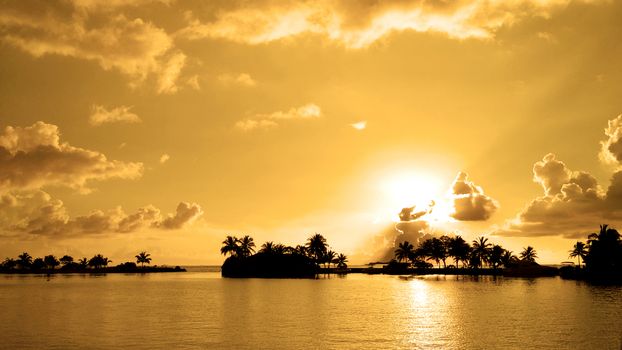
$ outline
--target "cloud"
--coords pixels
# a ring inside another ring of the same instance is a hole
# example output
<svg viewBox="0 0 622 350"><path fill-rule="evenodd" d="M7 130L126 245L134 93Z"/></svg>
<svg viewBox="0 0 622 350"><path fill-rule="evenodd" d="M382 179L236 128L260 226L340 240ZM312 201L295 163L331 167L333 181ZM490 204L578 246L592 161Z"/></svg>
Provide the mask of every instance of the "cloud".
<svg viewBox="0 0 622 350"><path fill-rule="evenodd" d="M533 169L534 181L543 187L543 195L532 200L517 216L495 231L495 234L505 236L555 236L559 235L568 238L584 238L587 233L593 231L600 224L607 223L612 224L622 222L622 171L618 170L612 174L610 184L604 192L593 175L584 171L573 171L563 162L559 160L552 154L547 154L542 160L535 163ZM605 131L607 139L601 143L602 147L600 155L601 159L606 155L608 162L619 162L618 158L620 115L609 122L608 127Z"/></svg>
<svg viewBox="0 0 622 350"><path fill-rule="evenodd" d="M177 32L177 36L192 40L207 38L227 40L240 43L255 45L271 42L305 34L314 34L353 49L364 48L396 32L407 31L441 33L452 39L491 39L500 28L510 26L525 18L534 17L549 17L556 9L562 9L569 4L571 0L468 1L388 1L384 2L372 1L361 2L320 0L312 2L282 1L242 2L232 2L228 6L206 16L207 20L202 20L197 17L203 13L187 13L188 26Z"/></svg>
<svg viewBox="0 0 622 350"><path fill-rule="evenodd" d="M571 174L567 181L561 185L559 192L546 194L547 188L544 189L544 195L534 199L513 219L497 230L495 234L505 236L554 236L559 235L569 238L576 238L583 237L600 224L622 220L622 172L617 172L613 175L610 186L606 192L602 191L593 176L585 172L574 172L566 168L565 164L561 162L564 166Z"/></svg>
<svg viewBox="0 0 622 350"><path fill-rule="evenodd" d="M450 197L452 198L454 211L451 215L454 219L462 221L480 221L489 219L492 214L498 209L499 205L494 199L484 194L483 189L472 182L468 180L468 174L464 172L460 172L453 182Z"/></svg>
<svg viewBox="0 0 622 350"><path fill-rule="evenodd" d="M171 94L177 92L178 90L176 83L180 75L181 71L185 64L186 60L186 55L180 52L178 52L172 55L171 55L169 59L163 64L158 77L157 92L165 94Z"/></svg>
<svg viewBox="0 0 622 350"><path fill-rule="evenodd" d="M305 120L319 118L322 113L320 107L313 103L309 103L300 107L292 108L287 111L279 111L268 114L258 114L252 118L245 119L237 122L234 127L244 131L250 131L256 129L267 129L277 127L281 121L288 120Z"/></svg>
<svg viewBox="0 0 622 350"><path fill-rule="evenodd" d="M26 190L37 189L47 186L64 186L87 191L86 183L95 180L103 180L112 178L135 179L143 175L143 163L127 162L107 159L105 155L99 152L75 147L65 142L60 142L60 134L57 126L41 122L37 122L31 126L25 127L16 127L8 126L0 134L0 186L0 193L15 190Z"/></svg>
<svg viewBox="0 0 622 350"><path fill-rule="evenodd" d="M606 140L601 142L601 149L599 156L604 163L615 164L622 161L622 115L620 115L608 122L608 126L605 130Z"/></svg>
<svg viewBox="0 0 622 350"><path fill-rule="evenodd" d="M356 130L362 130L366 129L367 123L367 121L361 121L354 123L350 124L350 126Z"/></svg>
<svg viewBox="0 0 622 350"><path fill-rule="evenodd" d="M134 112L130 112L131 106L123 106L112 108L111 110L107 110L104 106L98 105L92 105L92 113L89 117L89 121L91 125L95 126L99 126L103 124L120 122L125 123L139 123L143 121Z"/></svg>
<svg viewBox="0 0 622 350"><path fill-rule="evenodd" d="M36 57L48 55L58 55L97 62L105 70L115 70L130 77L132 86L142 83L149 75L157 78L156 90L161 93L171 93L176 91L176 81L185 62L185 55L175 49L173 40L166 32L149 21L141 18L131 18L120 12L120 8L139 4L141 1L113 1L103 6L92 1L50 2L3 2L0 6L0 41L18 48Z"/></svg>
<svg viewBox="0 0 622 350"><path fill-rule="evenodd" d="M169 160L170 160L170 156L167 154L163 154L159 159L160 164L164 164L165 163Z"/></svg>
<svg viewBox="0 0 622 350"><path fill-rule="evenodd" d="M68 213L67 209L62 201L51 197L48 193L39 190L27 192L11 193L0 196L0 227L5 235L13 235L24 234L63 237L90 234L103 234L128 233L150 228L169 230L180 229L195 222L204 213L198 204L180 203L175 214L169 214L165 217L161 216L161 211L152 205L139 208L136 212L128 215L119 207L106 211L94 210L85 215L72 217Z"/></svg>
<svg viewBox="0 0 622 350"><path fill-rule="evenodd" d="M198 75L194 75L187 79L186 84L195 90L200 90L199 76Z"/></svg>
<svg viewBox="0 0 622 350"><path fill-rule="evenodd" d="M167 229L179 229L185 226L185 225L193 223L197 219L203 215L202 209L199 205L194 203L180 202L177 207L175 214L169 214L165 219L161 221L156 223L155 226L160 227Z"/></svg>
<svg viewBox="0 0 622 350"><path fill-rule="evenodd" d="M218 80L222 83L226 85L238 85L248 87L252 87L256 85L256 81L247 73L241 73L236 75L230 74L222 74L218 76Z"/></svg>

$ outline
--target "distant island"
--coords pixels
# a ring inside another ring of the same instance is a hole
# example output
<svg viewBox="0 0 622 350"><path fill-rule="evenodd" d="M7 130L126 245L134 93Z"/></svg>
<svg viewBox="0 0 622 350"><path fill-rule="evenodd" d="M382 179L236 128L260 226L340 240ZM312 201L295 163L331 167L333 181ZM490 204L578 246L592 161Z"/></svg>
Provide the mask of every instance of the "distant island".
<svg viewBox="0 0 622 350"><path fill-rule="evenodd" d="M76 260L71 256L67 255L57 258L53 255L48 255L42 258L34 258L26 252L19 255L17 259L7 258L0 264L0 273L17 274L30 274L85 273L140 273L163 272L183 272L187 271L179 266L172 267L168 266L144 266L150 264L152 260L149 253L143 251L135 256L137 262L126 262L113 266L109 266L113 261L99 253L88 260L86 257Z"/></svg>
<svg viewBox="0 0 622 350"><path fill-rule="evenodd" d="M315 234L307 240L306 245L298 245L294 247L267 242L262 245L259 251L255 254L255 244L253 238L247 235L241 238L229 236L222 242L221 254L229 256L222 265L221 272L223 277L293 278L312 278L321 272L321 263L330 270L331 264L335 264L338 270L344 271L347 267L347 257L343 254L338 254L330 249L324 237L320 234Z"/></svg>
<svg viewBox="0 0 622 350"><path fill-rule="evenodd" d="M247 235L241 238L229 236L222 242L221 254L230 256L223 263L221 271L223 277L247 277L270 278L282 277L299 278L312 278L320 274L371 273L424 275L429 274L464 275L497 275L509 277L539 277L560 276L567 279L582 279L596 281L622 282L622 241L618 231L601 224L600 232L589 234L587 243L577 242L569 253L569 257L578 259L578 265L568 261L561 268L540 265L536 261L538 252L531 246L524 247L518 256L499 245L491 243L486 237L479 237L470 244L459 235L451 237L446 235L425 240L415 247L408 241L400 242L394 252L394 259L387 262L369 263L367 268L348 268L346 256L330 250L325 238L320 234L314 234L304 244L293 247L266 241L256 254L254 239ZM374 267L381 264L381 268Z"/></svg>

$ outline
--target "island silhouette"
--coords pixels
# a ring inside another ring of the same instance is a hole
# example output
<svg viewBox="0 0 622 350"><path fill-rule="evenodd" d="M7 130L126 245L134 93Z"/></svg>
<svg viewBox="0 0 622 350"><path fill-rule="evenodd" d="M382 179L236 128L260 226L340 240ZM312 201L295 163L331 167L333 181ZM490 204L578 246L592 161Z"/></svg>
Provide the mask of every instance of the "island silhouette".
<svg viewBox="0 0 622 350"><path fill-rule="evenodd" d="M428 274L467 275L500 275L510 277L546 277L559 275L563 278L599 281L622 282L622 241L618 231L602 224L598 233L589 234L587 242L577 242L569 253L571 258L577 258L578 264L566 263L561 268L541 265L536 262L538 257L536 249L528 245L517 255L497 244L490 242L488 238L481 236L469 243L459 235L453 236L444 235L423 240L417 247L407 241L399 242L394 251L394 258L387 262L379 262L369 263L367 267L349 268L347 264L348 259L346 255L336 253L330 249L325 237L317 233L308 238L305 244L293 247L269 241L264 243L255 254L255 240L248 235L238 238L234 236L227 236L222 245L220 252L227 257L222 266L221 271L223 277L292 278L316 277L320 274L377 273L398 275L407 274L423 275Z"/></svg>
<svg viewBox="0 0 622 350"><path fill-rule="evenodd" d="M144 266L150 264L152 259L149 253L143 251L135 256L136 263L130 261L121 263L115 266L109 266L113 261L101 254L97 254L89 259L85 257L75 260L73 256L65 255L59 258L53 255L47 255L43 257L33 258L29 253L25 252L17 256L17 259L7 257L0 265L0 273L32 274L75 273L137 273L160 272L180 272L187 271L179 266L172 267L168 266Z"/></svg>

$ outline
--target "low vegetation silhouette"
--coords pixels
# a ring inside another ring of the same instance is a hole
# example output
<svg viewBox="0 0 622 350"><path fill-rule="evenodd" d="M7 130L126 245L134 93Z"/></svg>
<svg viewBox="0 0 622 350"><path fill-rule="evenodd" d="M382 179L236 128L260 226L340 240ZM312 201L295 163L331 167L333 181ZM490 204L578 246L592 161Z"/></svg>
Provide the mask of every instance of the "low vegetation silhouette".
<svg viewBox="0 0 622 350"><path fill-rule="evenodd" d="M47 255L42 258L34 258L27 252L18 255L16 259L7 257L0 265L0 273L15 273L19 274L34 273L111 273L120 272L124 273L137 272L155 272L186 271L178 266L174 267L162 266L145 267L144 265L151 263L150 254L144 251L136 255L136 263L132 262L125 262L111 267L112 260L106 257L101 254L97 254L90 258L83 257L76 261L73 256L65 255L59 259L53 255ZM141 268L136 265L141 263Z"/></svg>
<svg viewBox="0 0 622 350"><path fill-rule="evenodd" d="M293 247L270 241L263 243L255 254L256 246L252 237L247 235L240 238L228 235L223 242L220 250L221 254L228 256L222 266L221 270L223 277L313 277L322 272L346 272L348 259L346 255L337 253L330 249L325 237L317 233L307 239L305 244Z"/></svg>

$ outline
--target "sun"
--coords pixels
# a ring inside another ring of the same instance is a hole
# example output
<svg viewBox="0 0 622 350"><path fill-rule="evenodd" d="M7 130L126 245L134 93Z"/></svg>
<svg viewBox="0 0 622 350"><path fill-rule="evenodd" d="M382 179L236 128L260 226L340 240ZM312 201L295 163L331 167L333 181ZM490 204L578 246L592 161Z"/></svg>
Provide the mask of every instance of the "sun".
<svg viewBox="0 0 622 350"><path fill-rule="evenodd" d="M413 171L390 175L383 179L380 184L384 199L382 204L386 209L396 213L403 208L414 206L420 210L428 208L433 201L434 207L432 213L426 216L427 220L440 221L446 221L450 220L451 209L447 202L446 194L447 190L447 184L445 184L437 177L421 172ZM397 220L397 213L394 219Z"/></svg>

